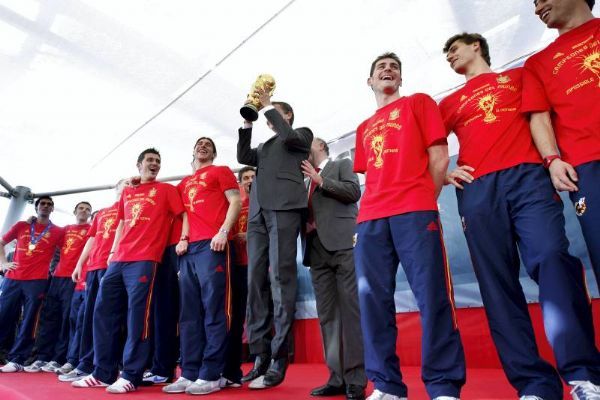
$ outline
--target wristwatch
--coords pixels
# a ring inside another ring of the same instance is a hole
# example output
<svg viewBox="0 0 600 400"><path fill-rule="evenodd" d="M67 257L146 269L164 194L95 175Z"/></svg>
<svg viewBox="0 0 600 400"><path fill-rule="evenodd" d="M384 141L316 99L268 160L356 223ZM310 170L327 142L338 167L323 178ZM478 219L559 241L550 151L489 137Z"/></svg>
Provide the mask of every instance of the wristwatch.
<svg viewBox="0 0 600 400"><path fill-rule="evenodd" d="M544 168L549 169L550 165L555 159L559 159L561 158L560 155L556 154L548 156L547 156L543 158L543 164Z"/></svg>

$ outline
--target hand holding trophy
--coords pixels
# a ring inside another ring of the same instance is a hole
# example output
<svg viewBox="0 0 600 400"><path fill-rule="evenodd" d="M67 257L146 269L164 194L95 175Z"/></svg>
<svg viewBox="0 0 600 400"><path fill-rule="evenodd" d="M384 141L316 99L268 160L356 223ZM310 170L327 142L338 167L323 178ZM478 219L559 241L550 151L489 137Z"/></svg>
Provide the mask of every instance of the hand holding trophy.
<svg viewBox="0 0 600 400"><path fill-rule="evenodd" d="M265 106L260 102L261 93L268 93L271 97L276 87L274 78L268 74L260 74L257 78L251 88L250 92L244 105L240 110L240 113L243 118L248 121L256 121L258 118L258 112Z"/></svg>

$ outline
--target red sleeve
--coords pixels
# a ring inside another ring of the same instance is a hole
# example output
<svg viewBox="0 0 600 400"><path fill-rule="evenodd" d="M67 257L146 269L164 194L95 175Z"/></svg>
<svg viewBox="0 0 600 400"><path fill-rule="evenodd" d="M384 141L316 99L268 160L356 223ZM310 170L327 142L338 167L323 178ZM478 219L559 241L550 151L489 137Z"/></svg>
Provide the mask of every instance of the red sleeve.
<svg viewBox="0 0 600 400"><path fill-rule="evenodd" d="M551 107L546 94L543 84L535 70L533 63L531 61L526 62L523 70L522 81L523 86L521 112L524 113L549 111Z"/></svg>
<svg viewBox="0 0 600 400"><path fill-rule="evenodd" d="M367 167L366 160L365 150L363 144L363 137L364 123L357 128L356 135L355 149L354 164L353 171L357 173L364 173Z"/></svg>
<svg viewBox="0 0 600 400"><path fill-rule="evenodd" d="M454 98L452 94L444 98L439 104L439 108L446 131L446 135L449 135L454 129L456 122L456 116L454 102Z"/></svg>
<svg viewBox="0 0 600 400"><path fill-rule="evenodd" d="M168 192L167 199L169 210L173 215L177 216L183 213L185 210L181 197L177 188L167 183L168 187Z"/></svg>
<svg viewBox="0 0 600 400"><path fill-rule="evenodd" d="M62 247L64 244L65 234L70 225L68 225L62 228L57 226L56 225L58 235L58 239L56 243L57 247L62 248Z"/></svg>
<svg viewBox="0 0 600 400"><path fill-rule="evenodd" d="M9 231L2 236L2 241L7 244L18 238L18 233L22 226L27 223L20 221L13 225L9 230Z"/></svg>
<svg viewBox="0 0 600 400"><path fill-rule="evenodd" d="M117 211L117 221L120 221L125 219L125 217L124 212L125 214L124 205L124 199L126 188L122 193L118 202Z"/></svg>
<svg viewBox="0 0 600 400"><path fill-rule="evenodd" d="M99 213L97 213L93 219L92 222L91 226L86 236L86 240L87 242L87 238L94 237L96 237L95 236L97 232L98 217Z"/></svg>
<svg viewBox="0 0 600 400"><path fill-rule="evenodd" d="M413 97L413 108L417 123L421 131L422 136L427 148L446 139L447 136L442 118L438 107L434 100L430 96L423 94L415 94Z"/></svg>
<svg viewBox="0 0 600 400"><path fill-rule="evenodd" d="M227 167L222 167L219 176L219 184L222 192L224 192L228 190L235 189L239 190L239 186L237 181L232 171Z"/></svg>

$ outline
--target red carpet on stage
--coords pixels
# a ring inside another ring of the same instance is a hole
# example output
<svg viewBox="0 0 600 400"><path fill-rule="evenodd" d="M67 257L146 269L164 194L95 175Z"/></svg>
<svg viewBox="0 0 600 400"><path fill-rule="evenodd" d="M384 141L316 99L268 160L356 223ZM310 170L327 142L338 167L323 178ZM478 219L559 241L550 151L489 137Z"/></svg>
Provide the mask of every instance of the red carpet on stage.
<svg viewBox="0 0 600 400"><path fill-rule="evenodd" d="M177 397L184 399L192 397L188 395L168 395L161 392L159 387L141 388L135 392L119 396L106 393L103 389L74 389L67 383L60 383L53 374L44 373L34 374L19 373L17 374L0 374L0 400L87 400L125 398L131 398L155 400ZM290 368L286 379L283 384L278 387L267 390L250 390L246 388L228 389L204 396L195 396L208 399L286 400L305 399L317 399L309 395L310 390L325 383L328 375L326 367L322 364L292 364ZM515 400L517 397L514 390L508 385L501 370L497 369L469 369L467 383L463 390L461 400ZM424 386L420 379L420 372L418 367L404 367L403 371L406 382L409 388L409 400L428 400ZM338 396L331 399L344 399L344 396ZM373 386L369 385L368 392L372 390Z"/></svg>

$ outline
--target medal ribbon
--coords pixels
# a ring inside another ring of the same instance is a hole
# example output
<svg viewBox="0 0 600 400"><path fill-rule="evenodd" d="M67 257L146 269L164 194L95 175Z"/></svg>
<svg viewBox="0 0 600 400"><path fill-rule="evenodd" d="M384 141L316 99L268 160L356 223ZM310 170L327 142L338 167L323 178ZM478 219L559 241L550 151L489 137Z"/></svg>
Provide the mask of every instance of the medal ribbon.
<svg viewBox="0 0 600 400"><path fill-rule="evenodd" d="M35 246L47 232L48 232L52 225L51 221L50 221L43 231L37 236L35 236L35 222L32 222L30 226L30 244Z"/></svg>

